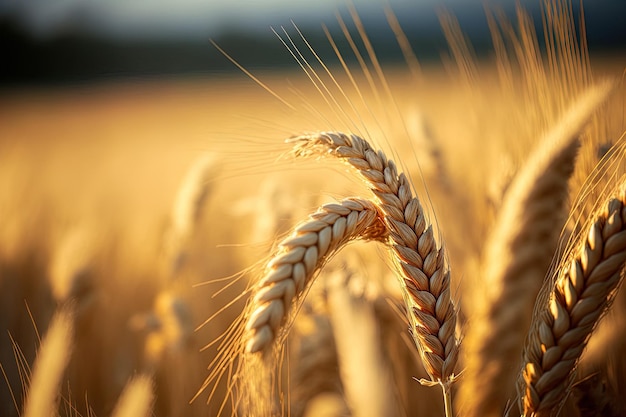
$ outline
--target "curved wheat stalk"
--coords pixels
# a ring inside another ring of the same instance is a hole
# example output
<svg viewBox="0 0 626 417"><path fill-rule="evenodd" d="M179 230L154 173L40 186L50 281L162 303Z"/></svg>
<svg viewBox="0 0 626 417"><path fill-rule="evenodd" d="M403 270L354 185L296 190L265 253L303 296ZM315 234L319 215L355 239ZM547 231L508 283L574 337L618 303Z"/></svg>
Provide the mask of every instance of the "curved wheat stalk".
<svg viewBox="0 0 626 417"><path fill-rule="evenodd" d="M594 111L605 101L611 90L611 83L601 83L590 89L578 99L555 126L541 141L529 157L524 167L513 180L503 201L493 230L488 239L483 261L484 289L480 294L481 303L473 303L477 307L466 330L465 346L466 368L459 395L459 407L466 414L476 416L502 414L512 394L517 372L520 352L531 319L533 305L556 250L560 231L565 219L569 180L573 172L580 143L579 136Z"/></svg>
<svg viewBox="0 0 626 417"><path fill-rule="evenodd" d="M442 385L447 408L451 406L449 394L450 385L454 377L454 368L457 363L459 342L455 334L457 314L456 307L450 297L450 278L443 249L438 249L431 226L427 222L423 209L418 198L413 196L410 185L404 174L399 174L393 161L386 158L383 152L373 150L367 141L357 136L334 132L327 132L296 137L295 155L332 155L354 167L365 180L376 197L390 236L390 246L398 267L413 337L431 380Z"/></svg>
<svg viewBox="0 0 626 417"><path fill-rule="evenodd" d="M524 350L523 385L523 409L526 416L549 416L561 404L571 385L570 377L599 319L608 308L624 275L626 264L626 177L622 177L617 189L601 211L594 215L587 229L587 233L572 249L568 258L557 271L556 283L553 287L545 287L550 292L547 301L538 305Z"/></svg>

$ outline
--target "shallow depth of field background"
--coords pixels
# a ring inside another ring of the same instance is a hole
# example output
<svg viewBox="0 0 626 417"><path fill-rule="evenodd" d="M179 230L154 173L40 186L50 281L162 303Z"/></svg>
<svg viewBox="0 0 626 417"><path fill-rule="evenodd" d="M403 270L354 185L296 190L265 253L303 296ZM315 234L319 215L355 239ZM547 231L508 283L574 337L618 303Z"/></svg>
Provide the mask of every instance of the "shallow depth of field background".
<svg viewBox="0 0 626 417"><path fill-rule="evenodd" d="M420 160L425 180L434 172L422 147L428 135L437 139L454 180L465 187L486 187L506 148L513 160L529 146L493 137L494 125L506 125L508 112L514 112L516 102L498 90L494 60L480 15L485 12L446 3L475 42L479 77L468 85L449 58L434 12L402 2L392 3L421 63L419 78L413 77L387 25L381 4L355 3L381 61L394 100L390 100L379 79L373 92L331 14L337 7L350 27L354 24L344 5L325 5L299 24L314 48L320 51L350 98L349 103L324 73L324 79L347 114L323 98L268 27L290 24L285 11L274 15L270 6L255 25L246 21L211 32L180 33L170 28L126 31L86 24L92 15L84 11L62 21L59 31L32 23L44 18L24 10L25 27L6 1L0 14L6 41L19 46L3 72L0 94L0 301L0 416L18 415L27 381L37 347L58 304L53 291L61 262L85 262L88 299L78 314L72 360L63 389L60 415L108 415L129 377L146 369L148 330L132 324L152 310L159 293L173 293L188 305L192 330L241 291L244 281L211 298L224 283L201 284L259 266L277 238L321 203L362 193L359 183L346 177L340 165L294 162L285 139L301 133L326 130L357 131L377 143L405 164L419 190L423 188L415 160ZM205 406L206 392L190 406L186 404L202 384L216 346L200 352L200 348L218 336L238 313L236 306L190 335L180 353L166 352L156 376L156 415L213 415L216 405ZM186 262L175 280L168 278L163 253L176 194L188 169L205 154L216 162L207 200L189 243ZM601 13L600 7L588 9L591 62L596 74L620 77L626 65L622 31L612 25L612 13ZM329 25L362 89L362 100L330 49L319 22ZM208 43L209 36L293 108L277 99L241 72ZM285 27L321 75L323 71L292 26ZM464 258L451 247L451 267L464 271ZM434 191L432 205L435 213L445 209ZM444 238L456 232L439 225ZM414 384L418 397L429 389ZM624 108L615 110L617 119L624 116ZM419 13L433 15L430 23ZM603 5L618 8L614 1ZM173 13L182 22L185 15Z"/></svg>

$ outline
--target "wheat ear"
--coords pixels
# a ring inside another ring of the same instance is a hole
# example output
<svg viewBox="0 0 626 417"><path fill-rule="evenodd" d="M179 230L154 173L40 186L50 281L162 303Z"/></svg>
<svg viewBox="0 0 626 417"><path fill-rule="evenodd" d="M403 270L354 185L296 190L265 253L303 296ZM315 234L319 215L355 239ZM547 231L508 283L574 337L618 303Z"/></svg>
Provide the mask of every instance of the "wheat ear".
<svg viewBox="0 0 626 417"><path fill-rule="evenodd" d="M247 290L251 295L239 319L224 332L217 356L209 366L211 372L194 398L207 388L212 387L209 397L210 403L218 385L226 374L231 377L229 382L230 398L233 406L238 407L255 416L272 415L277 412L273 403L276 361L282 357L283 343L296 312L304 300L304 295L311 285L316 274L330 257L352 240L386 240L387 233L375 204L370 201L352 198L337 203L323 205L305 221L296 226L288 237L280 242L266 266L264 275ZM223 400L219 414L229 399Z"/></svg>
<svg viewBox="0 0 626 417"><path fill-rule="evenodd" d="M154 400L153 385L152 379L149 376L141 375L134 378L127 384L118 401L112 414L112 417L147 417L151 415Z"/></svg>
<svg viewBox="0 0 626 417"><path fill-rule="evenodd" d="M92 230L86 225L68 230L62 237L60 242L54 246L54 250L48 273L52 294L59 306L65 306L72 303L75 318L80 318L92 307L97 296L97 291L94 276L95 241Z"/></svg>
<svg viewBox="0 0 626 417"><path fill-rule="evenodd" d="M290 372L290 416L295 417L302 417L319 395L333 393L342 399L344 409L348 409L346 402L343 398L344 387L338 371L340 368L332 324L329 315L326 282L328 281L326 273L322 273L318 279L316 286L311 288L304 302L288 338L289 351L289 357L292 364Z"/></svg>
<svg viewBox="0 0 626 417"><path fill-rule="evenodd" d="M379 216L376 206L371 201L356 199L346 199L339 203L324 205L305 222L298 225L290 235L280 243L275 254L267 264L265 274L252 290L252 296L243 314L245 321L243 331L243 353L236 377L241 385L241 398L234 397L247 413L258 416L276 414L275 389L276 360L282 356L283 344L292 320L316 274L330 257L349 242L356 239L371 240L382 240L386 238L387 232Z"/></svg>
<svg viewBox="0 0 626 417"><path fill-rule="evenodd" d="M47 333L38 352L23 414L24 417L38 417L48 415L53 415L58 405L58 396L63 376L71 355L73 335L73 321L71 309L61 309L52 320Z"/></svg>
<svg viewBox="0 0 626 417"><path fill-rule="evenodd" d="M382 240L386 235L386 231L379 218L375 205L369 201L357 199L347 199L337 204L327 204L310 216L309 220L297 226L291 235L280 243L276 253L267 265L265 274L254 289L251 304L251 312L246 324L247 337L246 348L247 353L263 352L267 353L276 341L279 346L285 337L281 332L297 300L311 283L312 278L330 256L351 240L359 239L370 240Z"/></svg>
<svg viewBox="0 0 626 417"><path fill-rule="evenodd" d="M381 338L379 324L375 315L373 303L364 296L360 297L352 293L348 287L349 280L354 279L353 272L347 265L328 277L328 293L329 315L331 320L339 362L340 373L346 400L350 407L353 417L398 416L400 412L394 393L394 383L389 365L386 360ZM354 343L357 339L361 345L356 350ZM363 366L366 362L369 366Z"/></svg>
<svg viewBox="0 0 626 417"><path fill-rule="evenodd" d="M547 301L538 305L524 349L524 365L522 370L523 386L523 409L526 416L548 416L561 404L569 389L571 375L598 321L607 309L615 295L615 290L623 278L626 264L626 178L622 178L617 190L602 209L593 216L586 235L572 248L570 255L557 271L555 286L546 288L549 292Z"/></svg>
<svg viewBox="0 0 626 417"><path fill-rule="evenodd" d="M398 174L394 161L386 158L382 151L376 152L367 141L357 136L334 132L327 132L294 138L296 155L332 155L354 167L365 180L376 197L390 236L390 246L399 267L401 282L413 337L432 381L442 384L446 398L446 406L450 406L448 394L458 356L458 341L455 334L457 315L456 306L452 303L450 293L450 278L443 249L438 249L431 226L427 222L424 211L418 198L413 196L410 185L404 174Z"/></svg>
<svg viewBox="0 0 626 417"><path fill-rule="evenodd" d="M217 175L220 168L215 155L203 155L196 160L188 170L179 188L172 208L170 224L164 244L165 254L165 259L167 263L167 272L171 278L175 278L180 272L186 260L186 252L193 236L194 231L201 219L202 212L206 205L212 191L212 181Z"/></svg>
<svg viewBox="0 0 626 417"><path fill-rule="evenodd" d="M511 184L502 204L493 230L488 238L483 261L484 289L480 294L481 302L475 303L477 310L471 317L471 325L467 326L465 339L466 367L459 394L459 406L470 416L501 414L514 392L513 388L519 365L519 356L531 319L533 305L556 250L560 231L564 222L569 180L573 172L580 143L579 136L593 113L606 99L611 89L611 83L602 83L590 89L578 99L539 143Z"/></svg>

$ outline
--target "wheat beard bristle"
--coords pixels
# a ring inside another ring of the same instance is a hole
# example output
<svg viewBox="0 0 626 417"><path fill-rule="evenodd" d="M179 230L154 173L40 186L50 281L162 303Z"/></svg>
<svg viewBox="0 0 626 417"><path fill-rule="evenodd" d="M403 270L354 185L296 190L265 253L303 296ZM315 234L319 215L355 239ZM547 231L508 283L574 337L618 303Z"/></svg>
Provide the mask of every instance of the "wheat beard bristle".
<svg viewBox="0 0 626 417"><path fill-rule="evenodd" d="M535 314L524 351L524 367L522 371L523 407L525 416L549 416L555 408L560 405L569 389L571 375L597 323L609 306L615 294L615 290L623 278L626 259L626 180L622 179L618 193L608 201L603 211L597 213L589 227L587 235L575 248L576 254L559 269L556 283L551 290L547 304Z"/></svg>
<svg viewBox="0 0 626 417"><path fill-rule="evenodd" d="M296 143L295 152L296 156L331 155L340 159L357 169L377 198L379 208L384 216L384 221L389 233L391 249L398 266L413 337L422 357L425 367L433 382L440 382L446 390L453 378L454 369L458 356L458 341L455 334L457 312L450 296L450 278L445 261L444 249L438 249L431 227L427 225L424 212L418 199L412 195L411 188L404 174L399 174L393 161L387 159L382 151L374 151L367 141L357 136L334 132L326 132L302 136L292 139Z"/></svg>

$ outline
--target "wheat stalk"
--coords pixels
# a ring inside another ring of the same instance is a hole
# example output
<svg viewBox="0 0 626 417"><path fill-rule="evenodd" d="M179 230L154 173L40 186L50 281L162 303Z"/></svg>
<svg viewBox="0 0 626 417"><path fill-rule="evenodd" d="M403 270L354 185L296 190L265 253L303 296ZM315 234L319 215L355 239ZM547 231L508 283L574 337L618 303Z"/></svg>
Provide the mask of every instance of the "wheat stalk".
<svg viewBox="0 0 626 417"><path fill-rule="evenodd" d="M549 416L565 397L571 384L570 377L598 321L607 309L615 295L615 290L623 278L626 259L626 178L622 178L619 186L602 210L593 216L586 235L574 246L571 257L559 267L554 287L546 287L550 291L547 302L539 304L524 348L523 387L523 407L525 416Z"/></svg>
<svg viewBox="0 0 626 417"><path fill-rule="evenodd" d="M447 413L451 413L450 385L454 377L454 368L457 363L459 342L456 335L457 310L450 297L450 278L443 249L438 249L431 227L428 223L419 200L413 196L410 185L404 174L398 174L394 161L386 158L383 152L373 150L367 141L357 136L334 132L326 132L294 138L296 155L306 156L315 154L334 156L354 167L365 180L376 197L390 236L390 246L398 267L413 337L432 382L441 384L444 391L444 397Z"/></svg>

